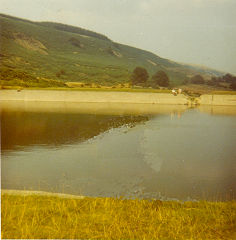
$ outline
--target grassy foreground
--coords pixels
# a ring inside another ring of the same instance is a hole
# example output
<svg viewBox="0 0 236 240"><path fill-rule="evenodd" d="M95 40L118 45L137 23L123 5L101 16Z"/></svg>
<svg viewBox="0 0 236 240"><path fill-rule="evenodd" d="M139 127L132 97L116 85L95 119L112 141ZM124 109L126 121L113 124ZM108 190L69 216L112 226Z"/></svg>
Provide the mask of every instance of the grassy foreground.
<svg viewBox="0 0 236 240"><path fill-rule="evenodd" d="M31 238L44 239L128 239L212 239L235 239L236 219L236 202L187 202L183 203L177 202L168 202L141 200L128 200L109 198L87 198L78 199L49 196L32 195L26 196L2 194L2 238L15 239L27 239Z"/></svg>

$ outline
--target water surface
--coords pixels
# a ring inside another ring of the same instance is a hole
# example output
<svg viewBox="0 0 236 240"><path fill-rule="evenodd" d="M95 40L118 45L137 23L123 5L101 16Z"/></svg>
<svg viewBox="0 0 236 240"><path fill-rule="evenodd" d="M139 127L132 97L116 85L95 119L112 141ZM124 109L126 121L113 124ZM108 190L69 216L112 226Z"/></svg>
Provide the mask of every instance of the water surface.
<svg viewBox="0 0 236 240"><path fill-rule="evenodd" d="M235 198L236 180L236 150L235 146L236 138L236 109L232 107L204 107L189 109L185 106L161 106L149 104L93 104L31 103L13 102L1 104L2 188L15 189L40 190L94 196L117 196L147 198L192 200L196 199L219 200L229 200Z"/></svg>

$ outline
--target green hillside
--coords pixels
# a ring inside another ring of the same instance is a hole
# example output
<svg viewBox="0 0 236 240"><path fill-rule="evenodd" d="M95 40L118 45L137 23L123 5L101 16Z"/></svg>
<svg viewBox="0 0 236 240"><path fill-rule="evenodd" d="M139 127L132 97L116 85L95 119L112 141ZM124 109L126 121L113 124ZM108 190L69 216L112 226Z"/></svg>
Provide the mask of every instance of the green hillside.
<svg viewBox="0 0 236 240"><path fill-rule="evenodd" d="M146 68L150 77L158 70L164 70L168 75L172 86L178 85L195 74L200 73L208 77L213 74L219 74L207 69L195 68L192 66L183 65L159 57L153 53L117 43L114 42L104 35L80 28L51 22L34 22L5 15L0 13L1 36L0 40L1 52L1 68L0 85L37 86L37 87L52 86L64 86L64 82L73 82L92 83L109 86L113 85L122 84L130 82L130 76L134 68L138 66Z"/></svg>

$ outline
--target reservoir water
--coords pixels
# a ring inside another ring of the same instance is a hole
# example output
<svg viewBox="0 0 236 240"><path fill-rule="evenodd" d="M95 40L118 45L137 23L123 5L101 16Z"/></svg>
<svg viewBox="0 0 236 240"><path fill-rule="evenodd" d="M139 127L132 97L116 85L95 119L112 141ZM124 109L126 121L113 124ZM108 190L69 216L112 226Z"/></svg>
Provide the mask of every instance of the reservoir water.
<svg viewBox="0 0 236 240"><path fill-rule="evenodd" d="M1 177L2 189L14 189L37 190L92 196L102 196L142 198L157 198L163 200L175 199L186 200L230 200L236 197L236 107L207 107L189 108L185 106L173 106L149 104L105 104L51 103L1 102L0 106L1 116Z"/></svg>

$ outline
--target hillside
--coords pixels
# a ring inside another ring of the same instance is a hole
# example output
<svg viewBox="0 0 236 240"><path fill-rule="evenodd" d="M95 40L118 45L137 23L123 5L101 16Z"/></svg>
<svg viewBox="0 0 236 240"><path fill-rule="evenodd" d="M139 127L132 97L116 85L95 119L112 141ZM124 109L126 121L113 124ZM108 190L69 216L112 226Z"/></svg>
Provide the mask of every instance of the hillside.
<svg viewBox="0 0 236 240"><path fill-rule="evenodd" d="M48 86L64 86L64 82L78 82L88 84L92 83L102 85L114 85L128 83L132 72L135 67L140 66L146 68L151 77L157 70L163 70L168 74L172 86L179 85L194 75L199 73L207 77L220 74L219 72L208 69L185 65L164 59L150 52L139 49L114 42L104 35L80 28L57 23L47 22L34 22L2 14L0 14L1 36L0 40L1 52L1 68L0 85L37 86L41 87Z"/></svg>

